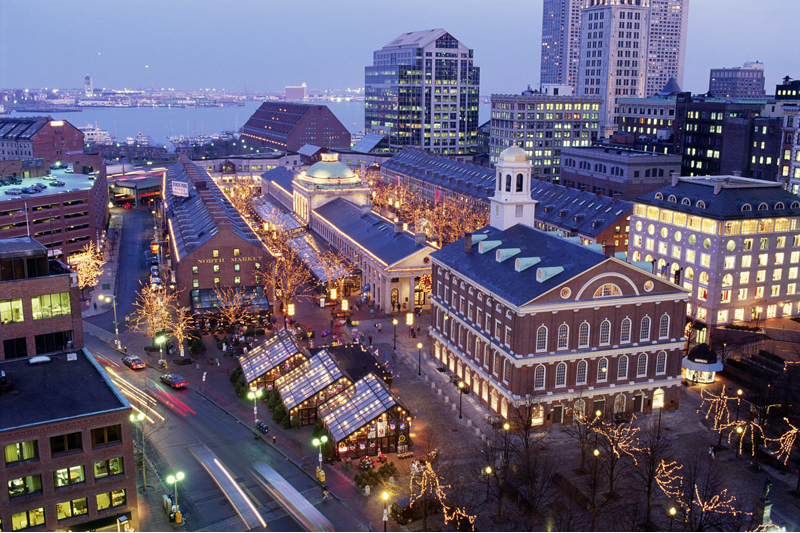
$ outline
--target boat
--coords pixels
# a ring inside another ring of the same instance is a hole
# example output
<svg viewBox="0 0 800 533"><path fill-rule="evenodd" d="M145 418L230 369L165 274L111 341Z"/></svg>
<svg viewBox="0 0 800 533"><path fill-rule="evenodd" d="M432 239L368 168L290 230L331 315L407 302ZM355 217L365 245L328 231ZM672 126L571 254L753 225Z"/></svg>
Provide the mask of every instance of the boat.
<svg viewBox="0 0 800 533"><path fill-rule="evenodd" d="M140 146L148 146L149 142L147 137L141 134L139 131L134 140L136 144Z"/></svg>
<svg viewBox="0 0 800 533"><path fill-rule="evenodd" d="M103 145L112 144L112 139L108 131L99 129L99 128L95 122L95 125L88 124L85 126L77 128L84 133L84 142L88 144L96 144Z"/></svg>

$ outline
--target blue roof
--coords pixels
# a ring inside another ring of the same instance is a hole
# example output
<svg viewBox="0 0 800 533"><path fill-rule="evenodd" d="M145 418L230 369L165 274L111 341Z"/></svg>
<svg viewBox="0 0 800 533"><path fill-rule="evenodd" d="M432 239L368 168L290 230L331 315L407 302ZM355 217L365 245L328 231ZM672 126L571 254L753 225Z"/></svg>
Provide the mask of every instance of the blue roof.
<svg viewBox="0 0 800 533"><path fill-rule="evenodd" d="M261 175L262 179L273 182L291 194L292 190L292 182L297 173L294 171L283 166L279 166L266 172Z"/></svg>
<svg viewBox="0 0 800 533"><path fill-rule="evenodd" d="M312 211L324 219L362 248L376 257L386 265L391 265L425 248L433 250L432 246L425 244L416 244L413 236L405 232L395 233L393 225L373 214L362 214L361 209L340 197Z"/></svg>
<svg viewBox="0 0 800 533"><path fill-rule="evenodd" d="M626 217L633 207L631 202L591 193L546 182L534 182L531 197L538 202L536 209L536 221L555 227L589 237L596 237L610 226L615 225L621 217Z"/></svg>
<svg viewBox="0 0 800 533"><path fill-rule="evenodd" d="M708 177L680 177L676 186L667 185L638 197L634 202L719 220L755 219L800 216L800 197L784 189L781 183L772 182L736 176L710 176ZM718 194L714 194L715 182L719 182L721 186ZM746 211L741 210L746 204L751 208ZM703 207L698 206L698 202L702 202ZM670 197L674 197L674 201L670 201Z"/></svg>
<svg viewBox="0 0 800 533"><path fill-rule="evenodd" d="M477 244L473 244L470 254L464 252L464 237L432 254L433 259L448 269L474 282L493 294L515 306L520 307L587 270L607 260L604 255L586 247L518 223L504 231L489 226L477 231L473 235L486 235L485 241L502 241L501 245L483 254L479 253ZM537 268L562 267L563 271L543 282L537 281ZM529 258L540 257L540 262L520 272L515 271L515 260L519 258ZM496 259L496 250L519 247L520 252L499 264Z"/></svg>
<svg viewBox="0 0 800 533"><path fill-rule="evenodd" d="M386 136L382 134L374 133L365 134L364 137L351 148L351 151L358 153L362 153L366 154L372 152L383 140Z"/></svg>

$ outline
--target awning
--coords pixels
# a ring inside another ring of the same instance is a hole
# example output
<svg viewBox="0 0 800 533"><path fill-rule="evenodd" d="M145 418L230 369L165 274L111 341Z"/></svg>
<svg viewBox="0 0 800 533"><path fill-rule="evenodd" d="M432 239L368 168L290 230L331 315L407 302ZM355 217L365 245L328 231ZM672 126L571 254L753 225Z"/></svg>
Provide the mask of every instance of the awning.
<svg viewBox="0 0 800 533"><path fill-rule="evenodd" d="M370 284L367 284L361 288L361 291L366 293L371 291L371 288Z"/></svg>
<svg viewBox="0 0 800 533"><path fill-rule="evenodd" d="M700 331L704 330L708 327L706 325L700 322L695 322L692 327L693 327L693 329Z"/></svg>
<svg viewBox="0 0 800 533"><path fill-rule="evenodd" d="M719 362L711 363L700 363L693 361L689 360L687 356L682 359L682 367L688 370L698 371L703 372L718 372L723 370L723 363Z"/></svg>

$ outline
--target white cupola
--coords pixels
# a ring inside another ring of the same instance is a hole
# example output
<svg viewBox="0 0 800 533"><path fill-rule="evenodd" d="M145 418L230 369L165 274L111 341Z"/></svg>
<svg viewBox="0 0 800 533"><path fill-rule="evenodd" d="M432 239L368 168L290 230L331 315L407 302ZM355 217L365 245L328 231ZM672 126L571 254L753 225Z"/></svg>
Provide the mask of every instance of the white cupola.
<svg viewBox="0 0 800 533"><path fill-rule="evenodd" d="M536 201L531 199L531 163L523 149L512 145L501 153L495 166L496 178L495 194L491 199L490 226L503 230L520 223L534 228L534 218Z"/></svg>

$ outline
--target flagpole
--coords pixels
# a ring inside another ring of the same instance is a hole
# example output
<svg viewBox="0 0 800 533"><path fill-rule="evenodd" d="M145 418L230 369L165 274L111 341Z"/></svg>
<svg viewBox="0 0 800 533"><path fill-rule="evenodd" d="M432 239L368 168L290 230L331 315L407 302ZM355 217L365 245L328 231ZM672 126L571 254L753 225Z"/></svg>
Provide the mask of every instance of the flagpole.
<svg viewBox="0 0 800 533"><path fill-rule="evenodd" d="M24 203L25 208L26 224L27 236L30 237L30 230L29 223L27 206L27 202Z"/></svg>

